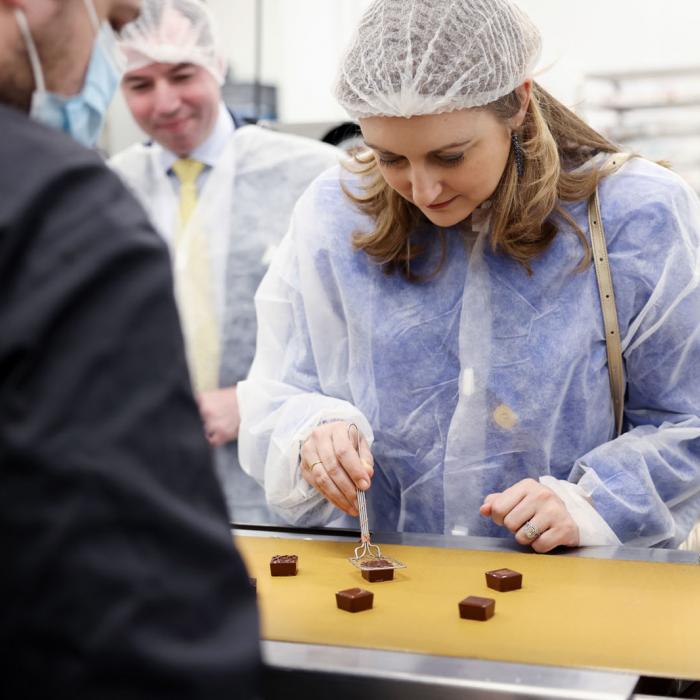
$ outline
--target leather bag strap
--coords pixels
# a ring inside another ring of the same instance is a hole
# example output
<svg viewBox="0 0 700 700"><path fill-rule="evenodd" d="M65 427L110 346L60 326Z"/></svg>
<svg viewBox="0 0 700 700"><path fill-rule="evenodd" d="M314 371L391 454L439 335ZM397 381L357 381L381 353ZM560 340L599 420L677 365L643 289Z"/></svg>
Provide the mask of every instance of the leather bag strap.
<svg viewBox="0 0 700 700"><path fill-rule="evenodd" d="M610 386L615 420L616 435L621 435L623 422L625 384L619 327L612 278L609 264L605 233L600 208L598 188L588 202L588 215L593 257L604 324Z"/></svg>

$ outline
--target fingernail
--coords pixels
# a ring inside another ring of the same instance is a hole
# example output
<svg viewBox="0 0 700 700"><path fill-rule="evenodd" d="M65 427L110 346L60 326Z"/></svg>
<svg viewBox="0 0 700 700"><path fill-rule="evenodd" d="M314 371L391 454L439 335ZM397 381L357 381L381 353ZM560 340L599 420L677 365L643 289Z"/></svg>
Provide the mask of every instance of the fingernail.
<svg viewBox="0 0 700 700"><path fill-rule="evenodd" d="M369 482L366 480L365 479L361 479L359 483L359 488L362 490L366 490L369 486Z"/></svg>

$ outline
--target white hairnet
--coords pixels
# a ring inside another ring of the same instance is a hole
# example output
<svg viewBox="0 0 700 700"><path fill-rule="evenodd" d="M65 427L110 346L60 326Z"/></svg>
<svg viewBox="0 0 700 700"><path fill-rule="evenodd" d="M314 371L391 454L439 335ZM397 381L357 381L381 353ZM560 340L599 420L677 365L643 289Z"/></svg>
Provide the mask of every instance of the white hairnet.
<svg viewBox="0 0 700 700"><path fill-rule="evenodd" d="M120 34L119 45L127 60L126 72L141 68L152 63L190 63L202 66L212 74L219 84L224 84L226 65L210 13L201 0L144 0L139 18L125 27Z"/></svg>
<svg viewBox="0 0 700 700"><path fill-rule="evenodd" d="M343 59L335 87L336 98L353 118L373 116L410 116L438 113L485 105L511 92L530 75L539 57L541 42L539 31L528 17L513 3L505 0L375 0L366 11Z"/></svg>

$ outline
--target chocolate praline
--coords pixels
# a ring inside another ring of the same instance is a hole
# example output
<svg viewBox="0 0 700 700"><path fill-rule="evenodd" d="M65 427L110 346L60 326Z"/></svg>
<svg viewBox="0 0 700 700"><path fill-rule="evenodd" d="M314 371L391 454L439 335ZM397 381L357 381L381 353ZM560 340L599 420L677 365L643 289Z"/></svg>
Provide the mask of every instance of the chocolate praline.
<svg viewBox="0 0 700 700"><path fill-rule="evenodd" d="M495 614L495 600L489 598L485 598L477 596L469 596L458 603L460 617L464 619L483 621L490 619Z"/></svg>
<svg viewBox="0 0 700 700"><path fill-rule="evenodd" d="M370 582L377 582L393 580L394 576L394 567L387 559L374 559L363 563L360 568L363 578Z"/></svg>
<svg viewBox="0 0 700 700"><path fill-rule="evenodd" d="M489 588L502 592L505 592L520 589L522 586L522 574L513 570L506 568L494 570L485 573L486 583Z"/></svg>
<svg viewBox="0 0 700 700"><path fill-rule="evenodd" d="M297 573L297 569L298 555L274 555L270 562L270 571L272 576L295 576Z"/></svg>
<svg viewBox="0 0 700 700"><path fill-rule="evenodd" d="M373 605L373 593L369 591L359 588L352 588L339 591L335 593L337 607L343 610L353 613L371 609Z"/></svg>

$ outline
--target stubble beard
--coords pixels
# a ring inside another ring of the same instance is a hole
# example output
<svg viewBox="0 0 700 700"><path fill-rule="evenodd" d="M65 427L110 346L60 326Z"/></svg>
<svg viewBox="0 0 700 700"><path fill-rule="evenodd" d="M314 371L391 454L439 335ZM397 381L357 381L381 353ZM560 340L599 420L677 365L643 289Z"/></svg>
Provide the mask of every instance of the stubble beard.
<svg viewBox="0 0 700 700"><path fill-rule="evenodd" d="M4 104L17 108L24 112L29 113L31 104L32 96L35 87L28 54L24 46L17 46L8 49L8 59L0 61L0 101Z"/></svg>

